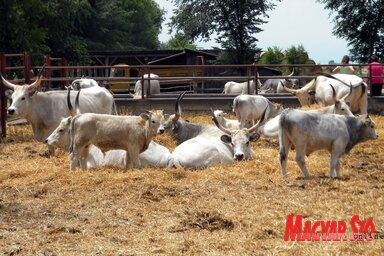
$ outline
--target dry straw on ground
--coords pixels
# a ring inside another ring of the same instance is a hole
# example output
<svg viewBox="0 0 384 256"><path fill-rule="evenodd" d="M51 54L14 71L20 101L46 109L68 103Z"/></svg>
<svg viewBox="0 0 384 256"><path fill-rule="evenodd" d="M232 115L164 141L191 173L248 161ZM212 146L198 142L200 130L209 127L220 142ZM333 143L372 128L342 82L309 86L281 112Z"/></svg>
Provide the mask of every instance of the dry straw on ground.
<svg viewBox="0 0 384 256"><path fill-rule="evenodd" d="M147 168L125 172L114 168L69 172L68 153L58 152L57 157L47 158L44 154L46 146L34 141L29 126L9 127L9 137L0 146L0 252L6 255L87 255L104 254L108 255L189 254L232 255L357 255L362 254L379 255L384 253L384 239L367 242L283 242L287 214L302 214L305 220L343 220L348 224L353 215L357 214L363 219L373 218L377 233L384 234L383 198L384 178L383 168L384 136L384 117L373 115L378 127L379 139L358 145L342 161L342 179L330 179L323 176L328 175L329 155L323 151L314 154L307 158L307 163L313 178L305 180L295 178L302 175L294 161L294 154L290 153L288 165L289 185L281 178L278 156L278 142L273 139L262 139L253 144L254 160L193 171L178 169ZM186 115L188 119L195 122L211 123L209 116ZM172 149L176 146L168 136L161 136L156 139Z"/></svg>

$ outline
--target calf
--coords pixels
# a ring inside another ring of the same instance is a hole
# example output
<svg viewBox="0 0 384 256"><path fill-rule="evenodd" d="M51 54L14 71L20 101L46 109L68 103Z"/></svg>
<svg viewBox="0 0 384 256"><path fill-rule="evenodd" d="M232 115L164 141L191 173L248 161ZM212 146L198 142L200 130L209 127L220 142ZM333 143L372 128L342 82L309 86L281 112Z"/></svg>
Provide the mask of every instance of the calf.
<svg viewBox="0 0 384 256"><path fill-rule="evenodd" d="M119 149L126 150L126 162L125 169L140 166L139 154L147 149L153 137L157 134L165 132L163 124L165 118L162 111L157 110L144 113L139 116L117 116L86 113L73 117L70 130L71 137L70 156L71 163L70 170L73 171L80 160L80 168L85 169L90 145L92 144L98 147L103 152L114 149Z"/></svg>
<svg viewBox="0 0 384 256"><path fill-rule="evenodd" d="M310 176L305 164L305 157L318 150L325 149L331 153L329 177L335 177L335 169L336 171L336 177L340 177L340 162L339 158L344 154L348 154L353 147L357 144L372 139L377 139L378 136L375 131L375 123L367 116L355 117L330 114L324 114L298 110L288 109L283 112L280 117L279 130L279 143L280 147L279 156L282 174L286 178L286 166L289 149L294 146L296 153L296 161L305 177Z"/></svg>
<svg viewBox="0 0 384 256"><path fill-rule="evenodd" d="M238 129L240 125L239 121L237 120L235 120L227 119L226 116L228 114L221 110L215 110L213 113L217 120L220 125L226 128L233 129Z"/></svg>
<svg viewBox="0 0 384 256"><path fill-rule="evenodd" d="M235 112L236 116L240 123L240 128L244 128L247 120L256 120L260 118L263 112L262 111L267 108L266 117L265 115L265 120L272 118L280 114L283 108L280 104L273 103L269 101L266 97L258 95L239 95L234 99L233 104L233 112Z"/></svg>

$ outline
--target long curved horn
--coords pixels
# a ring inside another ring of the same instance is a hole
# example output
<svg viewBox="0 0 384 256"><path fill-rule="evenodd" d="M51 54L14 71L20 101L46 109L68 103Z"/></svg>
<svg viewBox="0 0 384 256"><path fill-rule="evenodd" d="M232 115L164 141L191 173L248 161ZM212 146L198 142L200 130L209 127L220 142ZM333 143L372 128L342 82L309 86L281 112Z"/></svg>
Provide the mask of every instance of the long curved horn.
<svg viewBox="0 0 384 256"><path fill-rule="evenodd" d="M175 104L175 114L173 120L172 118L172 122L175 122L180 118L181 114L180 102L184 96L187 92L186 91L182 93L178 96L178 97Z"/></svg>
<svg viewBox="0 0 384 256"><path fill-rule="evenodd" d="M328 84L331 86L333 93L333 100L336 101L337 100L336 97L336 92L333 86L331 85L333 84Z"/></svg>
<svg viewBox="0 0 384 256"><path fill-rule="evenodd" d="M28 85L27 89L29 90L36 89L40 86L42 79L42 74L45 68L46 64L44 64L42 68L40 70L37 76L37 78L35 82L29 85Z"/></svg>
<svg viewBox="0 0 384 256"><path fill-rule="evenodd" d="M352 85L348 86L350 87L350 90L348 94L344 96L341 100L344 101L352 94L352 89L353 89Z"/></svg>
<svg viewBox="0 0 384 256"><path fill-rule="evenodd" d="M294 95L296 95L296 94L298 90L289 88L287 87L280 81L284 89L285 90L290 93Z"/></svg>
<svg viewBox="0 0 384 256"><path fill-rule="evenodd" d="M75 106L76 114L81 114L80 109L79 102L79 98L81 90L81 89L80 87L76 96L75 102Z"/></svg>
<svg viewBox="0 0 384 256"><path fill-rule="evenodd" d="M70 96L71 87L68 87L67 90L67 104L69 111L69 112L71 116L75 116L76 114L71 103Z"/></svg>
<svg viewBox="0 0 384 256"><path fill-rule="evenodd" d="M248 129L247 129L249 133L251 133L255 132L258 128L264 121L266 114L266 112L269 107L269 106L268 104L264 111L259 120L255 125Z"/></svg>
<svg viewBox="0 0 384 256"><path fill-rule="evenodd" d="M295 69L293 67L292 73L289 75L287 76L293 76L294 74Z"/></svg>
<svg viewBox="0 0 384 256"><path fill-rule="evenodd" d="M3 74L0 74L1 76L2 81L4 85L13 90L16 90L14 89L20 86L15 84L14 84L6 80L2 75Z"/></svg>
<svg viewBox="0 0 384 256"><path fill-rule="evenodd" d="M211 107L211 110L213 118L215 124L220 130L229 135L231 135L231 131L228 129L221 126L218 121L215 114L214 113L213 109Z"/></svg>

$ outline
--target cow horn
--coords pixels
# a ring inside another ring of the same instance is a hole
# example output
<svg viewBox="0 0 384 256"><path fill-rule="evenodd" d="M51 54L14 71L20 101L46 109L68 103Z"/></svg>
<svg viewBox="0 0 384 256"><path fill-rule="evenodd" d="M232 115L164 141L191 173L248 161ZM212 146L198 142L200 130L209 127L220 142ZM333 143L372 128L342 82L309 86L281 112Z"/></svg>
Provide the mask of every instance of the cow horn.
<svg viewBox="0 0 384 256"><path fill-rule="evenodd" d="M217 119L215 114L214 113L213 109L211 107L212 117L213 115L213 120L215 124L220 130L229 135L231 134L231 131L230 130L225 128L220 125Z"/></svg>
<svg viewBox="0 0 384 256"><path fill-rule="evenodd" d="M350 90L348 94L344 96L341 100L343 101L347 100L345 99L348 98L352 93L353 88L351 84L349 87L350 87Z"/></svg>
<svg viewBox="0 0 384 256"><path fill-rule="evenodd" d="M298 90L293 89L286 87L282 82L281 84L283 85L284 90L285 90L290 93L294 95L296 95L296 94ZM279 81L281 82L281 80Z"/></svg>
<svg viewBox="0 0 384 256"><path fill-rule="evenodd" d="M333 93L333 97L332 97L334 101L338 100L336 98L336 92L333 86L331 85L333 84L328 84L331 86Z"/></svg>
<svg viewBox="0 0 384 256"><path fill-rule="evenodd" d="M16 89L19 85L14 84L8 81L0 74L1 76L2 81L4 85L13 90L15 90L15 87Z"/></svg>
<svg viewBox="0 0 384 256"><path fill-rule="evenodd" d="M181 93L178 97L175 104L175 114L173 120L172 118L172 122L176 122L180 118L181 114L180 102L186 93L186 91L182 93Z"/></svg>
<svg viewBox="0 0 384 256"><path fill-rule="evenodd" d="M264 111L262 115L261 116L260 120L253 126L251 128L247 129L250 134L256 131L259 126L264 122L266 116L266 112L269 107L269 106L268 104Z"/></svg>
<svg viewBox="0 0 384 256"><path fill-rule="evenodd" d="M287 76L293 76L295 71L295 69L293 67L292 73L289 75Z"/></svg>
<svg viewBox="0 0 384 256"><path fill-rule="evenodd" d="M27 89L29 90L36 89L40 86L42 79L42 74L45 68L46 64L44 64L42 68L40 70L37 76L37 78L35 82L29 85L28 85Z"/></svg>
<svg viewBox="0 0 384 256"><path fill-rule="evenodd" d="M71 116L75 116L76 114L71 103L70 96L71 87L68 87L67 90L67 104L69 111L69 112Z"/></svg>

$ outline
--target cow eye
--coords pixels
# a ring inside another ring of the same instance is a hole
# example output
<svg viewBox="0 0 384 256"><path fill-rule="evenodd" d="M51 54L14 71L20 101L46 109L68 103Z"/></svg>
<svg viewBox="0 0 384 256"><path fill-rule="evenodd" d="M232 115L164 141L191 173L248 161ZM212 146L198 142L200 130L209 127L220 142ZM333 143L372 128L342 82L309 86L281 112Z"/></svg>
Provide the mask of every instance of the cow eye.
<svg viewBox="0 0 384 256"><path fill-rule="evenodd" d="M25 100L27 98L23 97L22 96L21 100Z"/></svg>
<svg viewBox="0 0 384 256"><path fill-rule="evenodd" d="M340 110L345 111L345 109L343 108Z"/></svg>
<svg viewBox="0 0 384 256"><path fill-rule="evenodd" d="M65 131L62 129L60 129L59 132L62 133Z"/></svg>
<svg viewBox="0 0 384 256"><path fill-rule="evenodd" d="M152 122L153 124L156 123L153 119Z"/></svg>
<svg viewBox="0 0 384 256"><path fill-rule="evenodd" d="M246 143L246 146L249 146L250 142L248 140Z"/></svg>

